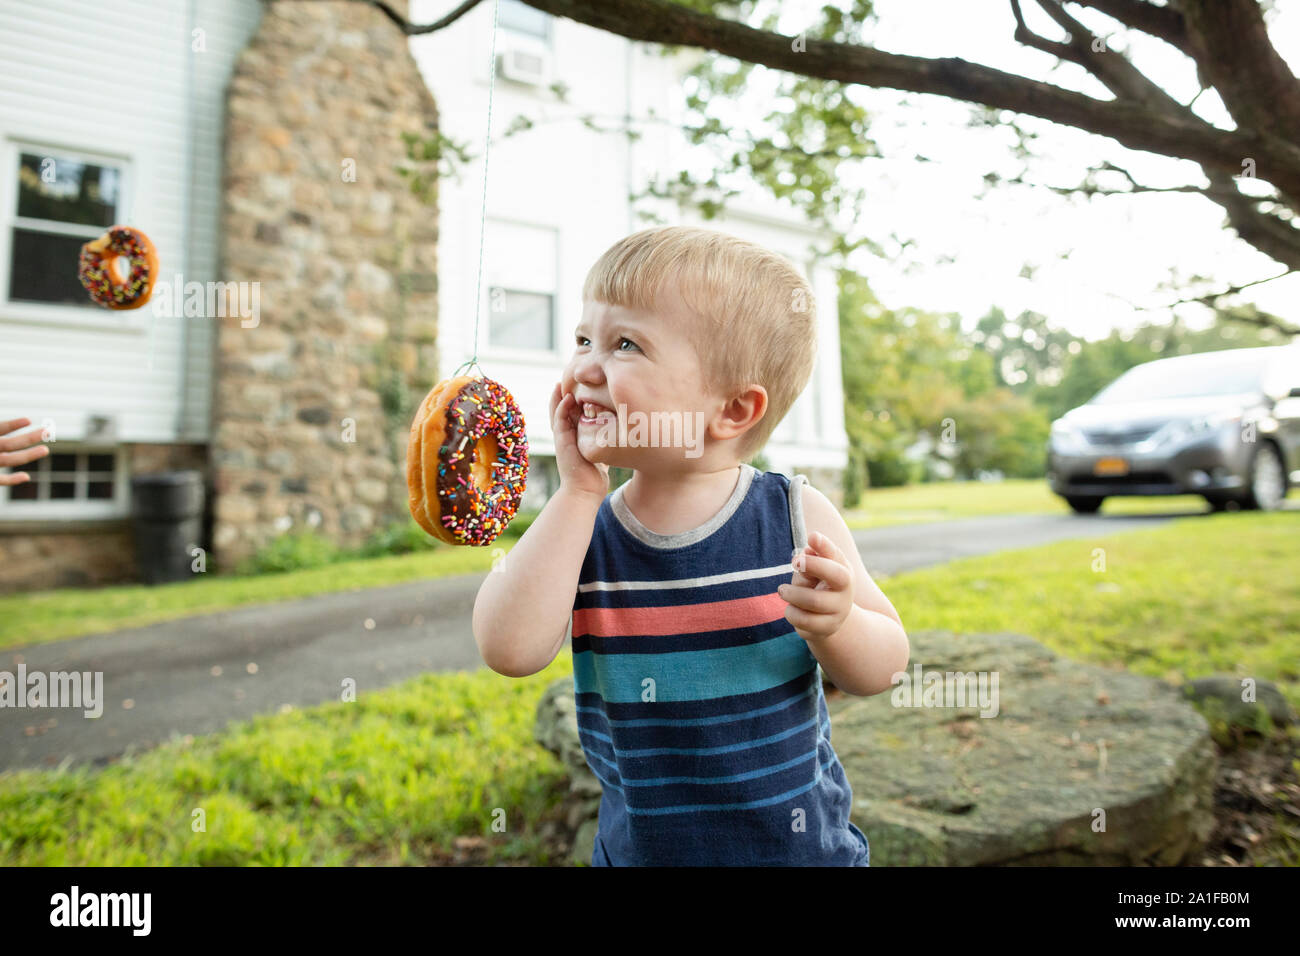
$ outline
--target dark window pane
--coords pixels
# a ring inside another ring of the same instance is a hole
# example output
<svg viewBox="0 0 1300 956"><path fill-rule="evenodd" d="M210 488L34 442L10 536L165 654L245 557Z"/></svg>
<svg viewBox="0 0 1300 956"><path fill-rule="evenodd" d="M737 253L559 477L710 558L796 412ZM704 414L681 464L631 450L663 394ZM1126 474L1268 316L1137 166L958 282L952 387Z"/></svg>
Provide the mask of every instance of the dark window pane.
<svg viewBox="0 0 1300 956"><path fill-rule="evenodd" d="M54 471L76 471L76 454L63 453L65 454L51 454L47 459L50 463L50 468Z"/></svg>
<svg viewBox="0 0 1300 956"><path fill-rule="evenodd" d="M108 227L115 222L120 176L118 169L49 156L24 153L20 157L18 215L64 222Z"/></svg>
<svg viewBox="0 0 1300 956"><path fill-rule="evenodd" d="M87 497L93 499L111 499L113 496L113 483L110 481L93 481L88 483L87 490L88 490Z"/></svg>
<svg viewBox="0 0 1300 956"><path fill-rule="evenodd" d="M38 496L38 485L35 480L31 480L9 488L9 496L11 500L36 500Z"/></svg>
<svg viewBox="0 0 1300 956"><path fill-rule="evenodd" d="M493 289L489 297L490 309L489 342L494 345L523 349L551 350L554 346L552 312L553 296L545 294L518 292L507 290Z"/></svg>
<svg viewBox="0 0 1300 956"><path fill-rule="evenodd" d="M51 481L49 499L70 499L75 497L75 483L71 482L57 481Z"/></svg>
<svg viewBox="0 0 1300 956"><path fill-rule="evenodd" d="M80 305L96 309L78 278L80 248L88 239L81 237L57 235L16 228L12 232L13 245L11 260L10 299L15 300Z"/></svg>
<svg viewBox="0 0 1300 956"><path fill-rule="evenodd" d="M113 459L113 455L90 454L88 458L87 468L89 471L110 472L114 470Z"/></svg>

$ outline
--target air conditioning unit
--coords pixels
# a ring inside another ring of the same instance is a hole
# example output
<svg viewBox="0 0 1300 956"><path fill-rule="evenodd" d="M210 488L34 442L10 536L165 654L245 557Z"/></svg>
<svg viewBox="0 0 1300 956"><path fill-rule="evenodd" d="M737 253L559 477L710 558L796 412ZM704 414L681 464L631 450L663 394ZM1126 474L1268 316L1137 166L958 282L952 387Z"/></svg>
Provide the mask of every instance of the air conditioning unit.
<svg viewBox="0 0 1300 956"><path fill-rule="evenodd" d="M497 72L502 77L525 85L539 86L545 83L548 66L547 57L541 53L520 49L510 49L498 53Z"/></svg>

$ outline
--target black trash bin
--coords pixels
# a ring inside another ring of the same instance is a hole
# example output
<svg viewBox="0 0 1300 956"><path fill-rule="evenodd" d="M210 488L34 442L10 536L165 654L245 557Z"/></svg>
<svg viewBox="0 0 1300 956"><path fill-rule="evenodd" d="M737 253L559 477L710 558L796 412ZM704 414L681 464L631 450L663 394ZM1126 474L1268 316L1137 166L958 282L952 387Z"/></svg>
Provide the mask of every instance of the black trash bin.
<svg viewBox="0 0 1300 956"><path fill-rule="evenodd" d="M202 546L201 538L204 507L204 487L200 472L192 470L132 476L132 526L138 565L142 579L150 585L192 578L193 548Z"/></svg>

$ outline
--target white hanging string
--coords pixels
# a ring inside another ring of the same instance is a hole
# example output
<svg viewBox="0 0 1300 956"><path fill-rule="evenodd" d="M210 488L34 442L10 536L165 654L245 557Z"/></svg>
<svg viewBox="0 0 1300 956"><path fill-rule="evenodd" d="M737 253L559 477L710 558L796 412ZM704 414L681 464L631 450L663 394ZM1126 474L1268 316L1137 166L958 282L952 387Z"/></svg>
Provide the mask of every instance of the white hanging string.
<svg viewBox="0 0 1300 956"><path fill-rule="evenodd" d="M495 43L497 31L499 0L494 0L490 64L490 80L484 155L483 187L481 204L480 248L478 274L475 287L475 312L473 350L471 359L464 363L453 373L452 378L468 367L477 367L477 346L482 294L482 280L486 215L486 203L488 172L488 157L490 148L492 105L496 68Z"/></svg>

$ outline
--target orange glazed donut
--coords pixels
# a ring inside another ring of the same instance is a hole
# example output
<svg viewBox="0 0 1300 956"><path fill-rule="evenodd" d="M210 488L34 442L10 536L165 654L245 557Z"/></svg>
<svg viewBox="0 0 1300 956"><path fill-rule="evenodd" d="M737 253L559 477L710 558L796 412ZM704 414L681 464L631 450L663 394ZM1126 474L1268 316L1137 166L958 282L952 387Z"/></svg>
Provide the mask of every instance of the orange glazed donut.
<svg viewBox="0 0 1300 956"><path fill-rule="evenodd" d="M410 513L427 533L450 544L487 545L498 537L516 513L525 488L528 468L527 442L523 417L509 391L492 379L463 374L440 382L427 394L412 423L408 445L407 474Z"/></svg>
<svg viewBox="0 0 1300 956"><path fill-rule="evenodd" d="M102 306L117 310L134 309L144 305L150 298L158 271L158 258L152 242L139 230L123 226L113 226L98 238L81 247L78 277L93 301ZM115 258L126 256L130 264L128 280L123 284L112 266Z"/></svg>

